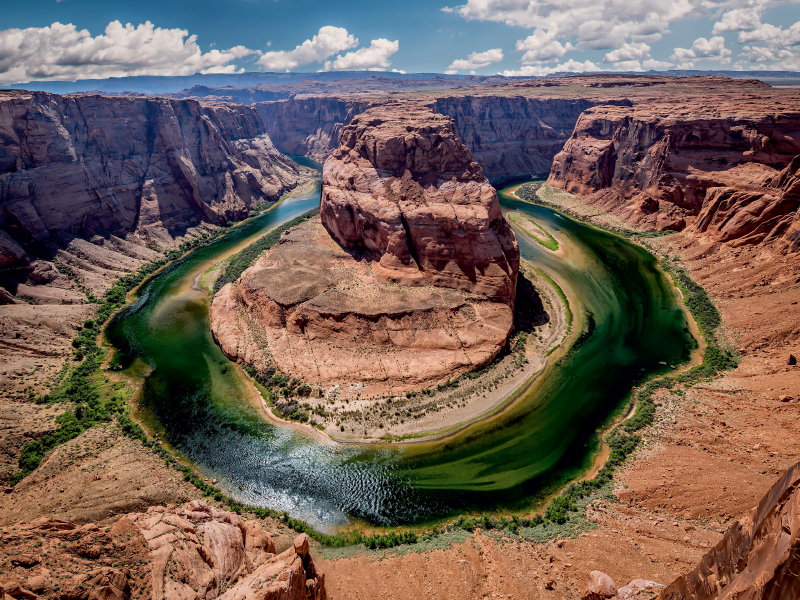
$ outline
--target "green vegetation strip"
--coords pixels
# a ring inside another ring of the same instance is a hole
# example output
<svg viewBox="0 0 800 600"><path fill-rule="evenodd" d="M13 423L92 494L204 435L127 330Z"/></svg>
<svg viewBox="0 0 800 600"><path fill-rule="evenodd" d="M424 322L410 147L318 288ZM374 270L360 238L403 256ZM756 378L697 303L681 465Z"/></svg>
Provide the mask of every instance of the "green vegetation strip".
<svg viewBox="0 0 800 600"><path fill-rule="evenodd" d="M314 209L276 228L263 236L258 240L232 257L224 271L215 282L213 293L217 292L226 284L237 280L246 269L251 266L261 253L275 245L280 239L284 232L306 221L316 217L319 213L319 209Z"/></svg>
<svg viewBox="0 0 800 600"><path fill-rule="evenodd" d="M545 248L551 251L557 251L559 247L558 241L545 229L537 223L528 218L514 214L510 214L509 217L512 221L525 231L532 239ZM529 225L536 227L544 238L544 239L532 231L528 229Z"/></svg>

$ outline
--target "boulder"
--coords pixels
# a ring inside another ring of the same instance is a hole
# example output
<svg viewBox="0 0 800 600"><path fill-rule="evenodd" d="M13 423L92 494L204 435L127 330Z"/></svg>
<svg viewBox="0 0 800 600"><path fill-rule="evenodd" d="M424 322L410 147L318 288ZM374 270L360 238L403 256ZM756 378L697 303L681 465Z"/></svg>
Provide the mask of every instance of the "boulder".
<svg viewBox="0 0 800 600"><path fill-rule="evenodd" d="M617 597L617 589L611 577L600 571L595 570L590 572L588 579L586 590L582 596L582 600L609 600Z"/></svg>
<svg viewBox="0 0 800 600"><path fill-rule="evenodd" d="M788 366L794 366L797 364L797 360L795 356L793 354L789 354L787 358L786 363Z"/></svg>

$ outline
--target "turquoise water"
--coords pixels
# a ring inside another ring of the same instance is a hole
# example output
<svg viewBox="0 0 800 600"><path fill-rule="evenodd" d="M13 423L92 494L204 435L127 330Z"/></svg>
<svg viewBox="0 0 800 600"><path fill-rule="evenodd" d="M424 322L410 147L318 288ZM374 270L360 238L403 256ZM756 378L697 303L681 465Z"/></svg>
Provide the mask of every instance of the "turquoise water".
<svg viewBox="0 0 800 600"><path fill-rule="evenodd" d="M218 478L221 489L242 502L284 510L322 530L332 530L356 517L380 526L427 521L459 511L525 507L540 492L579 473L588 466L597 443L597 429L624 405L633 385L650 375L687 360L694 344L670 283L657 269L655 259L643 249L619 237L594 229L545 208L517 201L501 189L502 206L529 215L559 239L563 252L557 256L517 232L523 257L547 271L573 299L576 324L583 332L569 352L555 353L545 372L517 403L491 422L479 423L446 440L408 446L341 445L292 426L276 426L264 420L238 368L227 360L210 337L207 293L192 288L193 279L208 266L251 239L317 205L318 192L283 204L269 213L246 222L225 239L198 250L142 286L138 299L108 326L107 336L130 375L142 378L140 417L208 476Z"/></svg>

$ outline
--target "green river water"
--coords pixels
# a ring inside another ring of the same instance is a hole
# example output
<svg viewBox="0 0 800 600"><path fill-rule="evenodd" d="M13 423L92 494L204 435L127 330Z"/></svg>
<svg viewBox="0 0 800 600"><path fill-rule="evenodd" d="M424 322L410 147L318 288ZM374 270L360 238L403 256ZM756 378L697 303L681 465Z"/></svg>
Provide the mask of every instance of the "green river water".
<svg viewBox="0 0 800 600"><path fill-rule="evenodd" d="M129 375L142 380L138 417L207 476L219 479L219 487L239 501L284 511L328 532L357 518L379 525L426 522L466 510L524 509L538 496L588 469L599 443L598 429L626 407L632 386L687 359L695 345L671 282L656 268L656 259L642 248L622 238L588 226L545 208L514 199L505 187L499 193L503 210L516 210L531 217L559 239L563 253L557 256L517 231L522 256L550 274L570 296L578 334L570 347L552 355L545 370L516 402L495 418L476 424L443 441L406 445L342 445L292 425L277 426L265 420L240 369L228 361L211 338L208 315L209 295L193 286L197 274L271 229L319 204L319 189L305 197L286 201L266 214L243 222L223 239L197 250L142 285L137 301L122 311L107 328L106 336Z"/></svg>

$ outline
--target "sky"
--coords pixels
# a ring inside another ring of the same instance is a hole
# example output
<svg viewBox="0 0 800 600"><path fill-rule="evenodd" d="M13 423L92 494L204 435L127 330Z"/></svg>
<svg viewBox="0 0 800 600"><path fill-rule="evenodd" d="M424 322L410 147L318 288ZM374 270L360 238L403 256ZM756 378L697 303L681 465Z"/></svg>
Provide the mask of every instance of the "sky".
<svg viewBox="0 0 800 600"><path fill-rule="evenodd" d="M195 73L232 73L248 71L297 72L360 70L472 74L541 75L559 71L587 72L684 69L745 70L800 70L800 0L777 2L766 0L558 0L468 0L461 4L433 0L203 0L58 0L0 0L0 84L142 75L187 75Z"/></svg>

